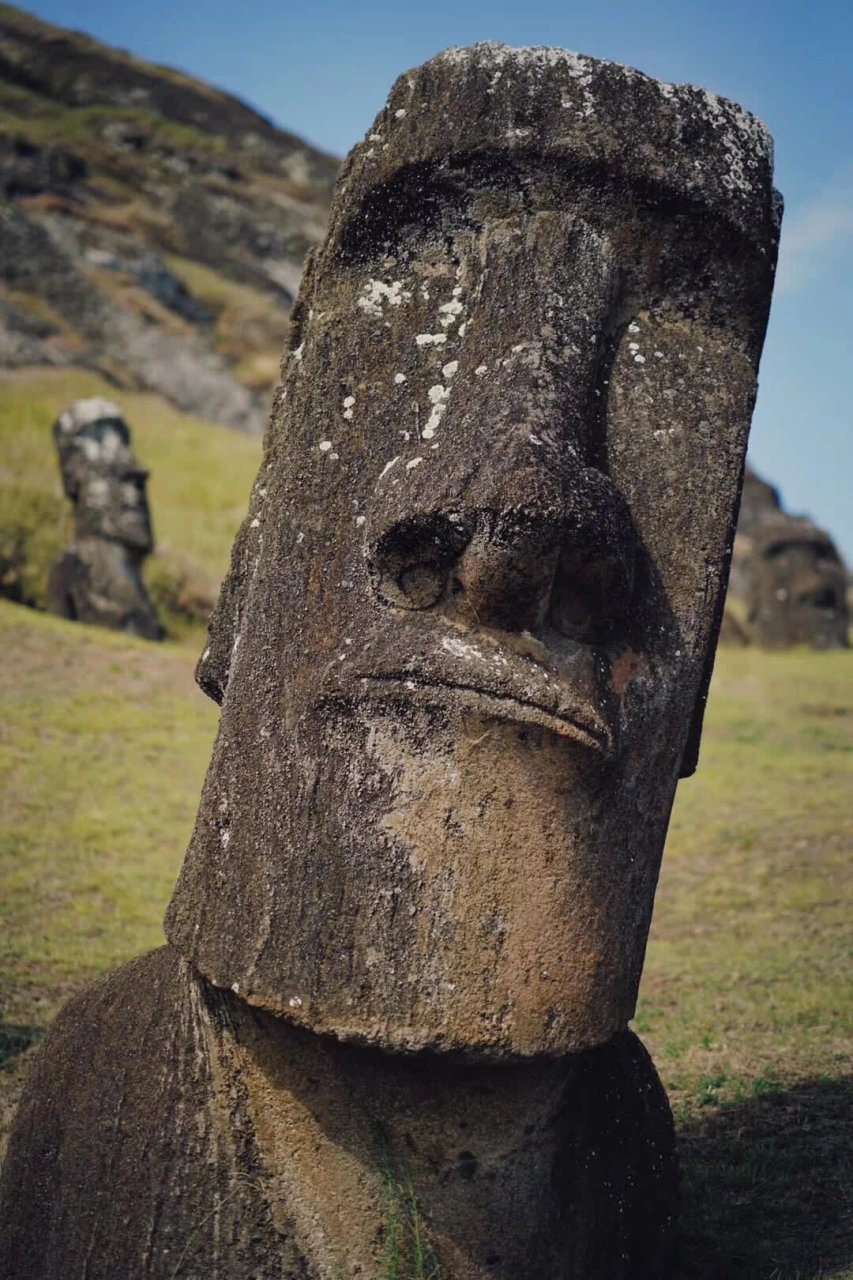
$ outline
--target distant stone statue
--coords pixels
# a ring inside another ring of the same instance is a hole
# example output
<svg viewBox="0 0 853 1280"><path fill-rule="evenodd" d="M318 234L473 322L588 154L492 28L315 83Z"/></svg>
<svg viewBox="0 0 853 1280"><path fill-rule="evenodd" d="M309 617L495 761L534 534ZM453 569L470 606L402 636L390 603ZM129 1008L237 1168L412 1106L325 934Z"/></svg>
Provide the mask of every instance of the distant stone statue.
<svg viewBox="0 0 853 1280"><path fill-rule="evenodd" d="M731 598L740 602L742 615L738 620L748 640L771 650L805 644L819 650L847 647L850 621L847 598L848 578L846 567L831 537L808 518L785 513L777 490L747 468L733 556L729 590Z"/></svg>
<svg viewBox="0 0 853 1280"><path fill-rule="evenodd" d="M8 1273L28 1277L365 1277L428 1275L446 1280L650 1280L671 1276L675 1177L671 1113L648 1054L626 1026L634 1011L663 844L677 779L693 772L722 606L727 559L775 265L779 209L771 187L771 140L760 122L724 99L558 50L482 45L444 53L396 82L384 111L342 169L327 239L306 272L264 459L197 675L223 712L194 834L165 925L170 945L127 966L71 1003L44 1042L20 1109L5 1171L2 1258Z"/></svg>
<svg viewBox="0 0 853 1280"><path fill-rule="evenodd" d="M119 408L103 398L93 398L72 403L53 425L64 489L74 508L74 540L51 569L48 593L50 611L64 618L121 630L153 641L163 638L164 632L142 578L142 563L153 549L153 536L146 490L147 473L131 453L129 429Z"/></svg>
<svg viewBox="0 0 853 1280"><path fill-rule="evenodd" d="M748 625L756 642L766 648L782 648L798 645L808 645L815 649L836 649L848 646L849 621L846 568L831 538L809 520L781 514L779 519L764 525L751 534L752 565L747 595Z"/></svg>

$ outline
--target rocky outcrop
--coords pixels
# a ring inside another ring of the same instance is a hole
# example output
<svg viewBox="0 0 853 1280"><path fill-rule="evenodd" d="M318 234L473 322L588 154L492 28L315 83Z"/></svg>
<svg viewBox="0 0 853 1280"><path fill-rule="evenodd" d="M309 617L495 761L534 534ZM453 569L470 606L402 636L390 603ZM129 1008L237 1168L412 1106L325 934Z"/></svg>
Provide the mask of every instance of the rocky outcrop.
<svg viewBox="0 0 853 1280"><path fill-rule="evenodd" d="M322 238L337 162L277 127L237 99L169 69L157 67L2 5L0 16L0 241L0 364L81 364L107 374L117 385L158 390L180 408L241 429L259 432L265 424L280 351L307 250Z"/></svg>

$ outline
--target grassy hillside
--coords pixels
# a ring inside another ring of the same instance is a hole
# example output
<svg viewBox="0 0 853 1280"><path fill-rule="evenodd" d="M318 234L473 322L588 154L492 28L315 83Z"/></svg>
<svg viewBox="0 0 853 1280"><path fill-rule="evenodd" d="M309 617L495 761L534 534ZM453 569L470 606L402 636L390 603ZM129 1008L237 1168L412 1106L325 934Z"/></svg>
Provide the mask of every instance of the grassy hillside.
<svg viewBox="0 0 853 1280"><path fill-rule="evenodd" d="M241 101L183 73L158 66L0 2L0 358L7 366L69 364L105 370L123 386L157 391L183 409L257 434L262 430L305 254L322 239L338 161L277 126Z"/></svg>
<svg viewBox="0 0 853 1280"><path fill-rule="evenodd" d="M665 860L636 1025L651 1049L674 1105L683 1159L683 1280L848 1280L852 1275L850 1101L851 956L843 902L850 882L853 667L850 655L773 654L731 650L720 653L699 773L680 788ZM160 921L189 833L214 729L215 710L191 684L194 651L189 645L149 645L0 603L0 641L7 658L0 668L0 766L6 782L0 876L5 888L1 918L0 987L6 994L2 1031L7 1071L0 1074L7 1118L33 1043L71 989L162 939Z"/></svg>
<svg viewBox="0 0 853 1280"><path fill-rule="evenodd" d="M136 455L150 471L149 493L157 542L157 553L147 564L146 575L167 627L173 635L182 635L206 616L228 562L232 540L247 506L249 490L261 455L259 441L180 413L155 394L118 391L98 376L83 371L39 369L0 373L0 591L43 608L49 567L71 534L70 506L62 493L51 427L62 408L76 398L100 394L117 402L128 418Z"/></svg>

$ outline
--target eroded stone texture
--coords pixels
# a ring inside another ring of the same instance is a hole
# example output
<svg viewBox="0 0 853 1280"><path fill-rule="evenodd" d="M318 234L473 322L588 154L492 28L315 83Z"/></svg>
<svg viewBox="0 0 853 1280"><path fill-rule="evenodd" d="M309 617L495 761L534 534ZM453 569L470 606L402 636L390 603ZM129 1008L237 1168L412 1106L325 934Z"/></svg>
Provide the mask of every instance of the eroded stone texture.
<svg viewBox="0 0 853 1280"><path fill-rule="evenodd" d="M153 548L153 536L146 490L147 473L131 452L129 429L119 408L105 399L95 398L75 402L61 414L53 428L65 492L74 507L74 540L52 568L49 581L49 603L52 612L72 620L100 625L157 641L164 633L142 577L142 564Z"/></svg>
<svg viewBox="0 0 853 1280"><path fill-rule="evenodd" d="M670 1274L673 1185L672 1128L664 1093L638 1039L626 1031L606 1046L562 1061L472 1069L433 1058L392 1056L319 1037L255 1009L205 981L169 947L127 965L73 1001L59 1017L40 1051L13 1131L0 1190L0 1274L22 1280L49 1278L202 1280L338 1280L343 1277L417 1276L410 1205L416 1206L418 1228L443 1280L663 1280Z"/></svg>
<svg viewBox="0 0 853 1280"><path fill-rule="evenodd" d="M712 96L568 53L487 45L445 53L396 82L387 106L342 171L328 239L308 268L262 465L198 674L224 710L191 847L166 920L171 947L122 971L72 1007L45 1045L16 1129L6 1175L6 1222L14 1260L36 1258L29 1275L57 1280L84 1259L86 1275L353 1278L429 1274L449 1280L664 1280L671 1276L674 1162L670 1113L650 1060L626 1026L633 1011L663 841L677 779L695 768L779 233L768 134L751 116Z"/></svg>
<svg viewBox="0 0 853 1280"><path fill-rule="evenodd" d="M777 490L747 468L732 562L730 593L744 608L743 626L749 639L767 648L782 648L803 644L820 650L847 647L850 621L847 599L848 581L847 569L831 537L808 518L785 513Z"/></svg>

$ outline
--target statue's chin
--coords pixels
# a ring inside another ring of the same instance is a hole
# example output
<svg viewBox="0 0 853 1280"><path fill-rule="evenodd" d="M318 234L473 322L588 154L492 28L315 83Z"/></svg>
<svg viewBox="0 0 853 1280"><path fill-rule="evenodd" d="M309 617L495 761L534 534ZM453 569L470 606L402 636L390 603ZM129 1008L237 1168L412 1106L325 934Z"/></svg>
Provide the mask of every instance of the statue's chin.
<svg viewBox="0 0 853 1280"><path fill-rule="evenodd" d="M404 715L363 706L325 721L311 785L293 833L293 853L316 871L310 917L290 891L306 874L297 868L279 900L282 967L276 980L276 1011L315 1030L397 1051L433 1050L489 1059L551 1055L601 1044L625 1024L633 1008L636 924L626 918L626 906L637 894L628 881L637 869L612 838L606 815L616 799L604 782L595 750L536 723L508 723L469 711L444 713L411 704ZM316 933L322 935L323 961L307 969L302 958L317 953ZM246 991L242 994L270 1005L263 990Z"/></svg>

